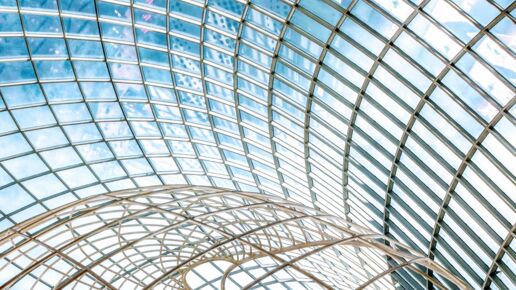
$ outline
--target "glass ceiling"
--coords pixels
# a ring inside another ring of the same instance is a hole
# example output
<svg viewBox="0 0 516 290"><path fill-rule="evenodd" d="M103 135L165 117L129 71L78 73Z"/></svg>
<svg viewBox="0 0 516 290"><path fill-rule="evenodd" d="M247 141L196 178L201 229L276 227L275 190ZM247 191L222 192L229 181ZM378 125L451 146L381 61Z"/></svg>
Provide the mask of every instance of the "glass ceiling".
<svg viewBox="0 0 516 290"><path fill-rule="evenodd" d="M173 184L207 185L277 195L307 204L381 232L428 255L475 288L508 289L516 288L516 157L516 135L514 114L516 71L515 11L512 1L452 0L412 1L280 0L183 0L60 0L0 0L0 232L42 213L90 195L150 185ZM425 288L427 282L407 273L392 276L403 285Z"/></svg>

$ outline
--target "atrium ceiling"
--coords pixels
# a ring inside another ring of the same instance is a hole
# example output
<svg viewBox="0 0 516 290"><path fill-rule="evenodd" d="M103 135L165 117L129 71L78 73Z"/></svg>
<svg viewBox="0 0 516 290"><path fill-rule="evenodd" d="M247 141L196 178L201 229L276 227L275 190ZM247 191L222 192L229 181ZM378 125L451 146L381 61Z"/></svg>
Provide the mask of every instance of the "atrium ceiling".
<svg viewBox="0 0 516 290"><path fill-rule="evenodd" d="M145 186L186 184L219 187L286 197L387 235L430 257L475 288L508 289L516 288L516 157L516 135L514 113L516 72L515 3L503 0L352 0L206 0L0 0L0 232L38 215L92 195ZM427 283L407 274L395 276L402 284L425 288Z"/></svg>

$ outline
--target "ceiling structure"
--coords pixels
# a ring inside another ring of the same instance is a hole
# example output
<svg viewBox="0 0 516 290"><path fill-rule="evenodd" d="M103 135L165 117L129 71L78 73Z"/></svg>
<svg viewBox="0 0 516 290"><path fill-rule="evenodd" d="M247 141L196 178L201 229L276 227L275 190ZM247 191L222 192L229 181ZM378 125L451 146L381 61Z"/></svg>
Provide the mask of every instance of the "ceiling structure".
<svg viewBox="0 0 516 290"><path fill-rule="evenodd" d="M284 199L259 193L248 193L210 187L180 186L160 186L120 191L82 199L28 220L0 235L0 245L4 250L1 255L0 270L5 281L0 286L5 289L215 289L289 289L395 289L390 274L401 269L423 279L427 279L440 289L449 289L427 273L428 268L446 278L447 284L467 290L467 285L426 256L368 229L315 210L311 207L290 202ZM383 256L388 256L397 263L388 269ZM209 265L214 268L208 272L204 265Z"/></svg>
<svg viewBox="0 0 516 290"><path fill-rule="evenodd" d="M103 1L81 0L0 0L0 232L41 214L92 195L152 185L179 184L213 186L285 197L385 234L430 257L475 288L510 289L516 286L516 244L515 119L515 45L514 4L510 1L450 0L414 1L260 0L253 1L219 0L123 0ZM398 283L418 288L432 287L428 281L408 273L391 275ZM430 277L442 278L427 269Z"/></svg>

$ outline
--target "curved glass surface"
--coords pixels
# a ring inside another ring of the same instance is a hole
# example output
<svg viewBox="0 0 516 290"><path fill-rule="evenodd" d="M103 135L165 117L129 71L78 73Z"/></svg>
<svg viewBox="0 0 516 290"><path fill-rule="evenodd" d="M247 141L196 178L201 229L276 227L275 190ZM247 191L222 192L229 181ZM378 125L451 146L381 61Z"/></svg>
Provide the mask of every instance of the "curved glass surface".
<svg viewBox="0 0 516 290"><path fill-rule="evenodd" d="M81 0L0 0L0 231L40 214L89 195L150 185L177 184L207 185L277 195L303 203L379 231L428 255L476 288L509 289L516 286L516 230L515 127L514 112L515 78L514 3L502 0L360 1L305 0L297 1L255 0L250 1L210 0L123 0L103 1ZM411 273L400 271L392 276L407 288L432 287Z"/></svg>

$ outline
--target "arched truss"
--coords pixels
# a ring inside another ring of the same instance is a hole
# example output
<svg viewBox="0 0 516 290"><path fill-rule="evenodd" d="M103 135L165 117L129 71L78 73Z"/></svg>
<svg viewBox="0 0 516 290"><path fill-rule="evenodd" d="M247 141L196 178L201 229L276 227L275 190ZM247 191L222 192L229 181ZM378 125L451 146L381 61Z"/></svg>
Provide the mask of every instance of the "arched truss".
<svg viewBox="0 0 516 290"><path fill-rule="evenodd" d="M515 1L503 0L0 0L0 230L5 230L42 213L90 195L143 186L170 184L206 185L271 194L291 199L376 230L423 252L475 288L511 289L516 287L516 177L514 101L515 97ZM430 282L399 270L392 275L404 288L431 289Z"/></svg>
<svg viewBox="0 0 516 290"><path fill-rule="evenodd" d="M439 289L469 289L465 283L427 257L380 234L344 220L274 196L216 188L184 186L160 186L115 192L82 199L28 220L0 234L0 289L189 289L188 273L199 265L221 260L232 263L214 285L217 289L267 289L272 284L291 284L307 289L394 289L394 283L389 274L402 269L430 280ZM255 264L260 264L261 273L248 282L239 281L238 273L248 271ZM444 285L426 273L430 269L448 282ZM388 268L385 256L389 256L397 265ZM229 279L233 288L227 287ZM360 260L369 260L367 265ZM360 252L365 256L359 259Z"/></svg>

